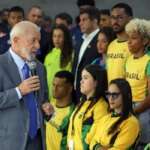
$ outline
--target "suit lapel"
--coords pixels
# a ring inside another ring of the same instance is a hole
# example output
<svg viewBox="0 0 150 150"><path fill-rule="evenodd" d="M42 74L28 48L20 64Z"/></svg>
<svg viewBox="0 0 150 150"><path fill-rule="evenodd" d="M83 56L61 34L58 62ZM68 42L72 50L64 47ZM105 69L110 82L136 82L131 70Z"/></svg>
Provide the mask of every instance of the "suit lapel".
<svg viewBox="0 0 150 150"><path fill-rule="evenodd" d="M16 64L15 63L10 53L11 52L7 52L5 56L6 57L8 58L4 60L6 60L6 63L4 63L5 67L5 70L10 77L11 81L16 85L18 85L21 81L20 75Z"/></svg>
<svg viewBox="0 0 150 150"><path fill-rule="evenodd" d="M80 49L83 42L83 38L78 44L76 47L74 57L73 71L75 74L75 70L74 70L77 66L78 62Z"/></svg>
<svg viewBox="0 0 150 150"><path fill-rule="evenodd" d="M92 45L96 45L97 37L99 32L98 32L91 41L88 45L83 55L79 65L82 64L82 63L91 52L92 54L92 51L95 46Z"/></svg>
<svg viewBox="0 0 150 150"><path fill-rule="evenodd" d="M36 75L39 76L40 80L42 77L41 74L41 70L39 69L40 67L40 65L37 59L36 61L36 65L37 63L36 68ZM40 89L37 93L36 98L37 101L39 101L38 98L39 100ZM40 81L40 82L41 82L42 81Z"/></svg>
<svg viewBox="0 0 150 150"><path fill-rule="evenodd" d="M40 65L37 59L35 60L36 62L36 73L39 77L41 73L39 72L42 71L38 68L40 68Z"/></svg>

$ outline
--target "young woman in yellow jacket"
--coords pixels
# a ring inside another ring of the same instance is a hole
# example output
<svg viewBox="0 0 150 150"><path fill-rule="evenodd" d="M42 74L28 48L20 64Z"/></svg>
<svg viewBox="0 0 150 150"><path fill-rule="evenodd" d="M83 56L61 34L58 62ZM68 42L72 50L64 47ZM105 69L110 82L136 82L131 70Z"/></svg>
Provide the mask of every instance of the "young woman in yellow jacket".
<svg viewBox="0 0 150 150"><path fill-rule="evenodd" d="M108 90L107 95L106 93L109 102L110 112L110 113L102 118L97 125L96 129L92 129L94 130L87 136L86 141L90 146L90 150L129 150L135 142L139 134L139 123L135 116L133 115L132 104L132 98L131 89L128 82L126 80L122 79L116 79L111 81Z"/></svg>
<svg viewBox="0 0 150 150"><path fill-rule="evenodd" d="M106 101L105 100L105 91L107 88L107 78L106 71L102 69L101 69L99 65L90 65L86 67L85 67L82 72L82 78L80 84L80 88L81 92L83 95L79 104L73 113L71 117L68 132L68 138L67 136L68 146L69 150L84 150L88 149L88 145L84 142L86 137L90 132L90 131L103 116L107 114L107 110L108 106Z"/></svg>

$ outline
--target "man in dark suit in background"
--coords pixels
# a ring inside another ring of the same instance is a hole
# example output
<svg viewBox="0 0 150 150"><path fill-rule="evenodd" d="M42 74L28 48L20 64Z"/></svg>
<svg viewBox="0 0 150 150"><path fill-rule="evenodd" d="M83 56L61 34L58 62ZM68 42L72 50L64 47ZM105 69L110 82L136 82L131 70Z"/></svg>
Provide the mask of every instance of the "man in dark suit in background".
<svg viewBox="0 0 150 150"><path fill-rule="evenodd" d="M75 75L75 86L77 93L78 99L80 96L80 88L81 72L86 65L91 64L94 59L98 57L99 57L99 55L97 51L96 42L97 44L97 38L99 30L98 24L99 18L99 10L93 7L83 9L80 13L80 23L79 23L81 31L84 33L83 36L83 40L80 45L79 43L79 47L75 52L75 54L73 68L73 72Z"/></svg>
<svg viewBox="0 0 150 150"><path fill-rule="evenodd" d="M34 23L39 26L41 35L40 43L40 47L38 51L37 52L37 59L41 61L43 64L45 56L48 53L50 41L50 37L49 33L45 32L45 31L42 26L43 17L44 13L40 6L33 5L35 6L32 6L29 10L27 14L27 20L28 20Z"/></svg>
<svg viewBox="0 0 150 150"><path fill-rule="evenodd" d="M11 31L10 35L11 45L10 49L4 54L0 56L0 148L3 150L45 150L45 134L43 120L43 113L41 107L46 114L49 115L50 109L50 104L46 102L48 97L46 77L43 65L37 60L34 61L34 68L33 65L29 68L28 64L32 57L35 57L36 52L39 47L40 35L38 26L28 21L23 21L16 24ZM31 76L32 71L33 68L36 75Z"/></svg>

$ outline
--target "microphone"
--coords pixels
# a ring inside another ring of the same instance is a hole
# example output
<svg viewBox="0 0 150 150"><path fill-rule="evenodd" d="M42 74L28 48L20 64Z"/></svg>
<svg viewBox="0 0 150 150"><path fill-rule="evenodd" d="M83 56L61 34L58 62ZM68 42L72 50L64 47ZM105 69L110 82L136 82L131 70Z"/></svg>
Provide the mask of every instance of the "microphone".
<svg viewBox="0 0 150 150"><path fill-rule="evenodd" d="M36 61L32 59L33 60L28 61L28 63L27 63L29 67L31 74L31 76L33 76L37 75L36 67L37 67ZM37 99L38 96L38 91L34 91L34 94Z"/></svg>
<svg viewBox="0 0 150 150"><path fill-rule="evenodd" d="M29 61L28 64L29 68L31 72L32 77L33 76L37 75L36 68L37 65L35 61L33 60L31 61Z"/></svg>

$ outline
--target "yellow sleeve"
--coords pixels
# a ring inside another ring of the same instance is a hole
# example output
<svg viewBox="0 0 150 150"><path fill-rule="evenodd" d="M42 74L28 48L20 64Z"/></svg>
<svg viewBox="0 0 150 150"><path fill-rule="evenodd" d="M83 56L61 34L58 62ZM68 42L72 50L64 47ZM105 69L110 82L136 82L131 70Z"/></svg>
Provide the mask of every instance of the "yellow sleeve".
<svg viewBox="0 0 150 150"><path fill-rule="evenodd" d="M134 119L136 118L130 118L133 120L128 120L128 122L123 123L120 128L120 132L117 137L116 139L113 147L108 149L109 150L125 150L131 147L132 143L133 145L135 141L138 136L139 132L140 129L139 124L137 120Z"/></svg>
<svg viewBox="0 0 150 150"><path fill-rule="evenodd" d="M91 140L95 133L97 128L97 124L99 123L94 123L91 128L90 132L87 134L86 139L85 138L86 143L90 145Z"/></svg>
<svg viewBox="0 0 150 150"><path fill-rule="evenodd" d="M98 102L97 103L95 106L94 111L93 109L94 114L94 118L93 116L94 120L94 123L97 123L101 118L107 114L108 114L108 105L103 99Z"/></svg>
<svg viewBox="0 0 150 150"><path fill-rule="evenodd" d="M91 134L88 134L87 138L86 136L86 143L90 144L89 145L89 149L92 150L93 150L93 147L98 143L96 139L97 139L96 136L97 138L97 134L96 134L98 129L101 125L101 123L102 125L106 117L102 117L99 121L100 122L95 123L92 127L90 133Z"/></svg>
<svg viewBox="0 0 150 150"><path fill-rule="evenodd" d="M73 122L72 121L72 117L73 117L75 112L76 112L77 107L76 107L71 115L70 119L69 120L69 124L67 134L67 144L72 137L71 132L72 134L72 126Z"/></svg>
<svg viewBox="0 0 150 150"><path fill-rule="evenodd" d="M108 114L108 105L104 100L100 100L99 103L98 101L95 107L93 113L94 111L94 122L89 132L86 137L86 143L89 144L90 144L90 143L96 132L96 130L100 120L101 120L102 117Z"/></svg>

